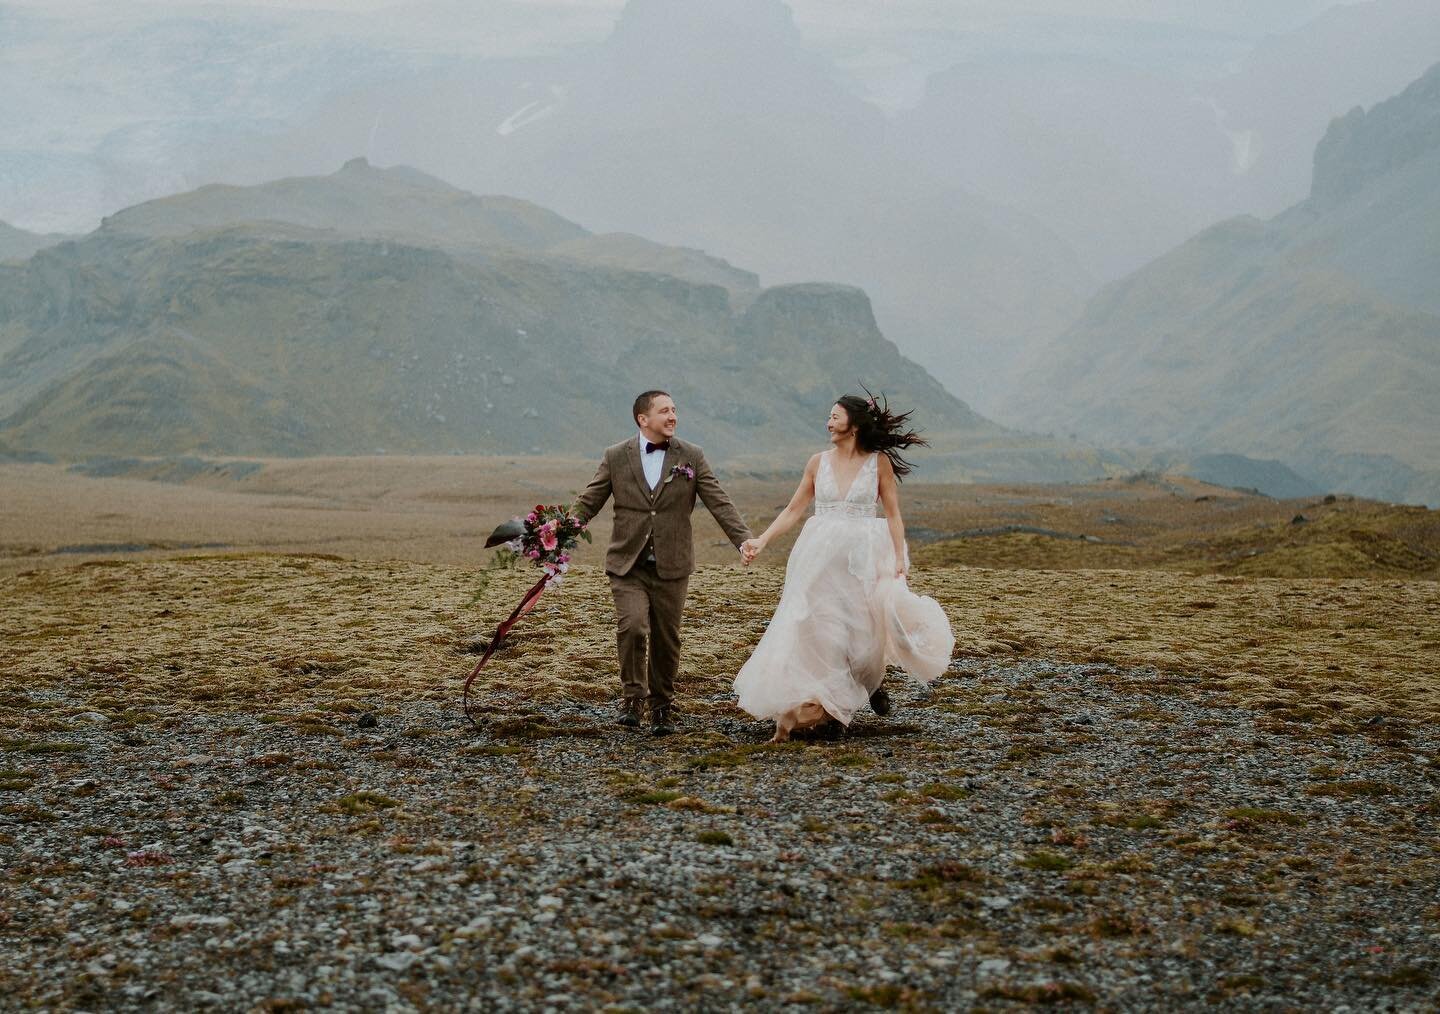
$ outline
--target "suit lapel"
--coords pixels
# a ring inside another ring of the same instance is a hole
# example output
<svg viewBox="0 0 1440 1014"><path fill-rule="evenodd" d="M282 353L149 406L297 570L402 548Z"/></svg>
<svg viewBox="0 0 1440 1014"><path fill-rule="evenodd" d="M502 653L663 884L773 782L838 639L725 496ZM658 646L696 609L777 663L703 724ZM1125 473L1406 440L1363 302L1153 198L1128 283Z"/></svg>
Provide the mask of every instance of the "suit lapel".
<svg viewBox="0 0 1440 1014"><path fill-rule="evenodd" d="M638 439L633 439L628 442L626 455L630 463L635 480L642 495L648 498L650 494L650 490L645 478Z"/></svg>

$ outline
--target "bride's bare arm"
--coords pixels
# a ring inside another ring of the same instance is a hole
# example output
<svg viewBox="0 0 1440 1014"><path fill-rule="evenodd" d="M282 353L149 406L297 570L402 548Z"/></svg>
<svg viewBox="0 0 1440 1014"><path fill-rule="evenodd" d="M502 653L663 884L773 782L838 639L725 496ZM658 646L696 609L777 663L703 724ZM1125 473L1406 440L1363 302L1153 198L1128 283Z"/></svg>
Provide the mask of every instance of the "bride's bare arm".
<svg viewBox="0 0 1440 1014"><path fill-rule="evenodd" d="M878 472L878 494L886 516L889 532L894 548L897 577L907 573L908 569L905 557L905 537L903 520L901 516L898 487L892 464L888 456L880 454L877 462Z"/></svg>
<svg viewBox="0 0 1440 1014"><path fill-rule="evenodd" d="M820 455L816 453L807 463L804 474L791 500L787 506L755 541L758 543L757 552L765 547L774 539L784 534L805 516L814 497L815 481Z"/></svg>

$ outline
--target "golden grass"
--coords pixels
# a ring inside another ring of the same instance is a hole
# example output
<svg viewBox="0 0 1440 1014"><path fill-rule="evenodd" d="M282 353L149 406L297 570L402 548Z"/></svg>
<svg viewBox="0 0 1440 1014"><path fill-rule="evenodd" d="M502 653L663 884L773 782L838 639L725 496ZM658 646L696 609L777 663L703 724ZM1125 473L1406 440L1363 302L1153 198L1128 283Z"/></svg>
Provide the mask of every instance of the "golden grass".
<svg viewBox="0 0 1440 1014"><path fill-rule="evenodd" d="M473 607L474 571L415 563L234 554L38 571L6 580L0 600L0 668L7 689L65 685L79 693L78 702L130 725L162 721L169 708L275 710L318 734L337 734L358 712L423 697L458 709L461 681L475 659L466 650L469 637L487 634L533 579L531 571L501 572ZM1440 584L1424 581L1279 579L1190 575L1159 571L1037 571L945 567L917 572L912 584L943 603L957 633L957 655L978 658L1036 657L1157 668L1159 676L1134 678L1136 693L1195 693L1264 711L1268 721L1313 730L1347 730L1376 715L1440 720ZM582 566L520 622L477 682L480 695L603 702L618 696L612 606L604 574ZM692 711L725 710L722 694L757 641L780 593L782 571L711 565L698 571L691 584L681 703ZM6 726L35 733L69 716L48 710L30 711L18 697L3 702ZM530 720L506 705L500 718ZM528 726L514 735L541 735Z"/></svg>
<svg viewBox="0 0 1440 1014"><path fill-rule="evenodd" d="M1029 525L1090 538L1067 538L1022 532L937 541L911 551L920 564L1037 569L1146 569L1290 578L1362 577L1440 578L1440 512L1350 499L1279 502L1212 490L1199 496L1159 495L1159 487L1147 483L1130 489L1134 497L1103 502L1101 526L1081 524L1072 507L1050 505L1029 511Z"/></svg>
<svg viewBox="0 0 1440 1014"><path fill-rule="evenodd" d="M568 502L593 474L594 461L543 457L442 457L270 459L231 472L200 469L184 484L142 479L166 464L138 465L133 478L91 479L56 465L0 464L0 575L95 560L171 558L201 550L296 552L375 560L399 559L474 567L487 555L478 547L494 525L538 502ZM1301 577L1399 576L1440 578L1440 512L1391 507L1347 498L1281 502L1174 477L1140 476L1075 485L984 485L905 482L902 501L916 561L925 566L958 565L1032 569L1160 569ZM793 476L728 475L725 486L757 532L789 501ZM731 563L736 554L704 510L696 514L696 553L701 563ZM595 520L595 547L583 546L577 562L599 564L609 529L609 511ZM1035 528L1069 537L1026 533L973 535L1008 527ZM783 563L788 539L761 558L766 567ZM105 544L126 549L76 551ZM1305 525L1290 524L1298 513L1311 520Z"/></svg>
<svg viewBox="0 0 1440 1014"><path fill-rule="evenodd" d="M472 603L489 527L535 502L563 502L588 479L593 462L542 458L275 459L237 479L203 471L187 483L84 478L52 465L0 465L0 688L67 683L125 727L157 723L173 706L288 710L314 735L336 735L356 712L421 696L455 706L472 636L486 637L534 578L530 571L503 573ZM918 589L937 596L952 617L960 655L975 658L1038 657L1158 669L1135 690L1206 694L1263 711L1268 725L1341 730L1378 715L1440 719L1440 584L1423 578L1440 577L1440 512L1352 500L1278 502L1173 477L1142 477L1066 486L904 485ZM605 511L566 586L546 595L483 674L477 690L524 698L608 701L617 694L611 600L598 563L609 531ZM705 564L691 583L681 701L694 710L714 709L764 628L779 595L787 546L776 545L753 570L743 570L712 519L697 513L696 556ZM757 531L786 502L792 486L788 477L737 476L726 484ZM6 723L26 730L17 742L47 742L66 716L0 697ZM144 552L55 553L60 546L110 542L156 546ZM1056 533L976 534L1010 525ZM176 549L185 543L233 546L224 552ZM515 736L547 735L538 717Z"/></svg>

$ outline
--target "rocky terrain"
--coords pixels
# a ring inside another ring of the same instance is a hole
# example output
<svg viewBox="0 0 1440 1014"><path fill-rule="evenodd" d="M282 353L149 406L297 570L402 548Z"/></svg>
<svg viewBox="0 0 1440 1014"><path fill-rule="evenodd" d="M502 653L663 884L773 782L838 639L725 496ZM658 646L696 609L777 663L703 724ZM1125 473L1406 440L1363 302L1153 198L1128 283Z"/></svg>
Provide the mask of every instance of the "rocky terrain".
<svg viewBox="0 0 1440 1014"><path fill-rule="evenodd" d="M1 596L0 847L5 852L0 965L15 1003L48 1007L248 1008L732 1008L757 1005L992 1009L1044 1003L1123 1009L1429 1009L1437 1000L1436 824L1440 817L1440 687L1433 678L1440 593L1433 582L1378 579L1288 580L1152 572L924 569L915 586L945 603L958 633L952 670L928 690L893 681L898 708L886 719L863 713L845 736L766 746L767 729L732 710L727 682L761 632L779 591L780 571L708 565L693 580L679 734L667 741L614 728L609 602L601 575L582 567L517 628L480 680L474 728L459 711L459 685L488 626L530 578L504 571L479 595L470 568L260 554L97 564L17 574Z"/></svg>

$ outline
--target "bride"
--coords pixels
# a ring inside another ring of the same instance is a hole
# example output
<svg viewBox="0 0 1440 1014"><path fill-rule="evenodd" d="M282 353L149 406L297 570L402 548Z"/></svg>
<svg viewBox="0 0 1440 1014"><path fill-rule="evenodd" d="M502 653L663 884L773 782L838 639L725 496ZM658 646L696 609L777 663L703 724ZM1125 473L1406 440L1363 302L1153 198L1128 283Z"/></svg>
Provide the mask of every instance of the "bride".
<svg viewBox="0 0 1440 1014"><path fill-rule="evenodd" d="M947 618L936 600L912 594L906 583L909 565L896 485L912 468L899 452L927 442L905 426L911 413L893 414L887 404L847 394L832 407L827 425L832 448L811 457L793 499L762 535L741 546L747 564L803 517L813 499L816 506L790 553L781 600L761 641L734 681L740 707L755 717L775 720L775 743L786 740L792 730L812 727L834 719L848 726L855 712L869 702L880 715L889 712L888 697L881 688L887 665L898 665L923 683L937 678L947 667L955 641ZM876 518L877 503L884 508L885 518Z"/></svg>

